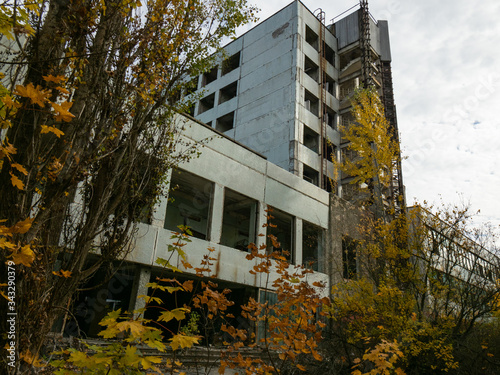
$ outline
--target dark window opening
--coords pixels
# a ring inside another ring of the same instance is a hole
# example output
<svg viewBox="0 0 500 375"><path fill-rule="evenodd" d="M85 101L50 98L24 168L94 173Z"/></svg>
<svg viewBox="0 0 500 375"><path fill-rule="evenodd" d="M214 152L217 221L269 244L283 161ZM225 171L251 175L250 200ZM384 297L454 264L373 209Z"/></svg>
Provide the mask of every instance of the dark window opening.
<svg viewBox="0 0 500 375"><path fill-rule="evenodd" d="M348 81L341 84L340 87L340 100L343 100L347 98L353 94L357 87L356 85L356 81L357 80L353 79Z"/></svg>
<svg viewBox="0 0 500 375"><path fill-rule="evenodd" d="M240 66L240 52L239 52L229 57L229 58L223 61L222 66L222 75L224 75L234 70Z"/></svg>
<svg viewBox="0 0 500 375"><path fill-rule="evenodd" d="M175 231L179 231L178 226L183 225L189 227L194 237L204 239L208 238L211 197L214 183L185 171L173 171L170 186L169 201L167 207L164 228L170 230Z"/></svg>
<svg viewBox="0 0 500 375"><path fill-rule="evenodd" d="M324 47L323 52L322 54L326 61L330 63L331 65L335 66L335 55L334 50L325 43L323 45Z"/></svg>
<svg viewBox="0 0 500 375"><path fill-rule="evenodd" d="M167 101L169 105L173 105L181 100L182 95L181 94L181 89L177 88L178 89L174 89L170 94L167 100Z"/></svg>
<svg viewBox="0 0 500 375"><path fill-rule="evenodd" d="M319 172L316 171L312 168L306 165L303 165L303 179L308 182L318 186L319 180Z"/></svg>
<svg viewBox="0 0 500 375"><path fill-rule="evenodd" d="M306 31L305 36L306 42L312 46L317 52L319 48L319 38L317 34L308 26L306 24Z"/></svg>
<svg viewBox="0 0 500 375"><path fill-rule="evenodd" d="M335 146L331 141L325 140L324 144L323 145L323 157L328 160L332 161L332 162L337 159L336 151L336 147Z"/></svg>
<svg viewBox="0 0 500 375"><path fill-rule="evenodd" d="M233 82L220 90L219 97L219 104L226 102L237 96L237 82Z"/></svg>
<svg viewBox="0 0 500 375"><path fill-rule="evenodd" d="M322 229L310 223L303 221L303 234L302 241L303 263L304 267L310 268L315 271L319 271L318 262L320 253Z"/></svg>
<svg viewBox="0 0 500 375"><path fill-rule="evenodd" d="M206 111L212 109L214 106L215 97L215 93L213 93L205 97L199 101L198 112L198 114L201 114Z"/></svg>
<svg viewBox="0 0 500 375"><path fill-rule="evenodd" d="M323 178L323 189L330 193L334 191L333 182L334 184L334 182L330 176L324 175Z"/></svg>
<svg viewBox="0 0 500 375"><path fill-rule="evenodd" d="M257 201L240 194L226 188L225 192L222 231L220 244L248 252L248 245L256 242L256 237Z"/></svg>
<svg viewBox="0 0 500 375"><path fill-rule="evenodd" d="M203 87L216 80L217 78L218 67L216 66L209 70L209 71L204 73L202 79L202 87Z"/></svg>
<svg viewBox="0 0 500 375"><path fill-rule="evenodd" d="M208 122L205 124L210 127L212 127L212 121Z"/></svg>
<svg viewBox="0 0 500 375"><path fill-rule="evenodd" d="M186 111L186 113L190 115L190 116L194 116L195 110L195 103L191 103L193 104L190 104Z"/></svg>
<svg viewBox="0 0 500 375"><path fill-rule="evenodd" d="M335 97L336 93L335 87L335 81L329 76L325 73L323 77L323 88L329 93L333 96Z"/></svg>
<svg viewBox="0 0 500 375"><path fill-rule="evenodd" d="M303 128L303 142L304 146L317 153L318 153L319 149L319 134L318 134L314 131L308 127L304 125Z"/></svg>
<svg viewBox="0 0 500 375"><path fill-rule="evenodd" d="M292 263L293 255L293 216L292 216L274 208L269 214L273 217L269 221L272 225L267 226L267 248L268 252L277 251L281 251L288 261ZM269 235L276 236L276 241L280 244L280 248L274 248Z"/></svg>
<svg viewBox="0 0 500 375"><path fill-rule="evenodd" d="M342 239L342 246L343 268L343 279L354 279L357 274L356 256L357 250L357 242L348 236L344 236Z"/></svg>
<svg viewBox="0 0 500 375"><path fill-rule="evenodd" d="M324 122L333 129L335 129L337 128L336 123L336 113L330 108L326 106L325 107Z"/></svg>
<svg viewBox="0 0 500 375"><path fill-rule="evenodd" d="M231 112L221 117L216 120L216 130L220 131L221 132L225 132L232 129L234 126L234 112Z"/></svg>
<svg viewBox="0 0 500 375"><path fill-rule="evenodd" d="M187 96L195 92L198 88L198 78L200 77L193 77L186 86L185 89L185 96Z"/></svg>
<svg viewBox="0 0 500 375"><path fill-rule="evenodd" d="M319 67L310 59L306 56L305 55L304 68L304 72L310 77L317 82L318 82L319 72Z"/></svg>
<svg viewBox="0 0 500 375"><path fill-rule="evenodd" d="M319 99L313 95L313 94L306 90L305 91L304 100L304 104L307 110L308 110L318 117L319 114Z"/></svg>
<svg viewBox="0 0 500 375"><path fill-rule="evenodd" d="M347 53L345 53L339 56L340 58L340 70L342 70L352 62L352 61L361 57L362 53L360 47L356 49L351 51Z"/></svg>

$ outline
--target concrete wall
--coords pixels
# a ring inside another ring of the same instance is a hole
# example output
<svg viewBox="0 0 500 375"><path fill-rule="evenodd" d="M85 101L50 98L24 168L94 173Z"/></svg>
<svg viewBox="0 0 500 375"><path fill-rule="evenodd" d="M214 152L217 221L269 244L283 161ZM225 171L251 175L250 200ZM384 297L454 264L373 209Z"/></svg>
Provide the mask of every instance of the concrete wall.
<svg viewBox="0 0 500 375"><path fill-rule="evenodd" d="M249 273L255 262L246 260L247 252L224 246L219 244L222 222L224 189L229 188L257 201L259 208L257 224L260 232L265 234L266 228L262 226L266 221L264 209L269 205L294 217L295 237L294 255L295 263L300 264L302 259L301 234L303 220L315 225L326 231L328 227L329 213L329 197L328 193L271 163L261 156L226 137L222 137L213 130L179 115L179 125L186 126L185 142L197 142L210 139L201 150L201 156L179 166L179 168L213 182L213 200L209 240L194 238L184 248L189 263L196 267L211 246L214 250L211 256L217 259L212 270L218 279L256 287L270 287L265 279ZM173 254L168 252L168 245L172 243L170 230L164 229L164 220L169 198L164 196L157 205L152 225L140 224L135 240L134 248L128 257L129 261L151 266L158 257L168 258ZM174 255L170 262L187 273L194 272L184 268L178 257ZM318 271L308 279L327 281L327 275ZM258 245L265 242L265 237L258 237Z"/></svg>
<svg viewBox="0 0 500 375"><path fill-rule="evenodd" d="M229 74L223 76L219 67L217 80L205 86L205 96L215 94L215 107L198 115L198 105L195 110L196 118L215 127L216 119L225 114L234 112L234 127L224 133L264 155L273 163L284 169L302 177L304 164L320 173L321 158L319 154L312 155L301 147L304 123L320 135L321 131L319 118L305 108L305 89L319 99L321 95L321 88L318 81L311 78L304 71L304 64L306 57L319 66L320 56L317 49L306 41L306 26L319 36L321 24L315 15L300 2L296 0L225 47L228 56L240 52L240 66ZM325 64L326 73L334 82L338 82L338 68L337 39L326 27L324 38L326 45L334 51L334 60ZM238 81L237 97L218 105L220 89L231 83ZM333 95L324 90L325 103L334 113L339 111L338 90L337 83ZM337 145L340 139L337 130L327 127L323 131L326 137ZM338 116L333 126L337 128ZM324 168L321 175L329 169Z"/></svg>

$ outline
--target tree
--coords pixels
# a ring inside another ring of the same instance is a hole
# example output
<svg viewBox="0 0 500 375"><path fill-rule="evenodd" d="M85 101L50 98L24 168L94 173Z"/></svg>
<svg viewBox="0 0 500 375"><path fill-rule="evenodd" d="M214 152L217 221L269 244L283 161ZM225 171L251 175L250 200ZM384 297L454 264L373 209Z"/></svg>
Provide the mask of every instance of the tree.
<svg viewBox="0 0 500 375"><path fill-rule="evenodd" d="M342 172L348 175L350 179L349 183L354 186L361 204L372 206L378 218L382 218L386 213L384 207L383 196L389 194L394 165L400 156L398 139L394 138L390 129L389 124L385 116L383 104L374 87L370 87L357 90L351 100L352 107L351 112L355 120L346 127L339 127L343 137L350 143L343 151L340 162L334 159L334 165Z"/></svg>
<svg viewBox="0 0 500 375"><path fill-rule="evenodd" d="M430 207L417 207L398 216L386 208L383 199L391 181L391 167L399 154L398 145L390 135L379 98L373 88L358 91L352 101L355 122L343 131L350 143L347 149L352 153L351 158L344 158L337 166L345 173L349 174L364 206L371 209L372 214L365 217L359 229L360 238L356 243L356 258L359 272L357 276L335 286L331 306L332 327L329 348L336 348L329 354L332 360L324 362L340 373L367 374L381 374L398 373L416 374L461 373L472 355L485 365L480 371L498 372L498 366L487 353L493 356L486 340L482 344L476 338L485 326L498 327L491 318L497 313L500 294L498 282L498 257L486 249L494 240L493 232L473 228L473 216L467 208L441 206L437 211Z"/></svg>
<svg viewBox="0 0 500 375"><path fill-rule="evenodd" d="M1 98L0 191L0 242L2 275L7 274L6 260L15 263L17 351L38 352L46 334L81 282L89 278L103 263L125 256L136 221L146 218L162 188L165 172L193 153L176 151L181 129L174 121L174 113L188 108L192 102L178 100L193 84L189 77L195 77L215 63L222 39L233 35L236 27L253 19L255 9L247 5L246 0L200 1L149 1L144 5L138 1L62 1L5 2L0 11L2 40L10 50L7 58L2 61L6 75L2 76ZM5 320L2 320L2 332L6 332Z"/></svg>
<svg viewBox="0 0 500 375"><path fill-rule="evenodd" d="M327 364L336 364L338 373L374 373L439 374L444 372L453 373L470 373L470 357L474 356L483 365L477 373L495 373L499 368L490 348L499 335L497 318L500 293L498 266L500 260L481 243L486 238L491 239L492 235L485 232L476 232L480 237L473 237L470 228L472 217L467 209L442 209L431 215L431 208L420 208L412 210L405 220L393 220L387 223L371 219L363 224L363 239L357 242L358 277L340 283L334 287L331 306L332 331L328 345L330 358L337 359L323 362ZM487 327L495 328L497 333L490 332L482 342L478 337Z"/></svg>

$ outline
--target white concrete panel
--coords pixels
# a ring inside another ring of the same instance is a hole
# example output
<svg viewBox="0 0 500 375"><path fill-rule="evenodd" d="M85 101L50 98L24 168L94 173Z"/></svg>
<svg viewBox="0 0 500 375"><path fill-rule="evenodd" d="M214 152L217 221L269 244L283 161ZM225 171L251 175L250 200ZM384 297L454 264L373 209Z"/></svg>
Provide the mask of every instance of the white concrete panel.
<svg viewBox="0 0 500 375"><path fill-rule="evenodd" d="M319 66L320 64L319 53L309 44L304 40L302 45L303 47L303 53L309 58L317 65Z"/></svg>
<svg viewBox="0 0 500 375"><path fill-rule="evenodd" d="M240 193L257 200L262 200L264 191L264 174L239 163L213 150L205 148L202 153L203 157L201 157L194 162L183 163L179 167L190 172L209 180L227 187ZM254 182L250 185L248 181Z"/></svg>
<svg viewBox="0 0 500 375"><path fill-rule="evenodd" d="M155 254L158 232L163 230L163 228L160 228L141 223L138 223L138 230L134 238L132 246L132 251L127 255L126 260L129 261L142 264L149 265L153 264L155 258Z"/></svg>
<svg viewBox="0 0 500 375"><path fill-rule="evenodd" d="M258 25L249 32L243 35L243 47L245 48L249 45L253 43L267 35L271 36L273 32L287 23L291 23L291 20L296 17L298 4L294 2L290 4L286 7L280 11L264 21Z"/></svg>
<svg viewBox="0 0 500 375"><path fill-rule="evenodd" d="M319 226L326 228L328 223L328 205L321 202L309 196L302 194L297 190L288 188L276 180L268 177L266 185L266 203L281 210ZM299 180L294 185L299 186L301 183L309 185L308 188L314 188L320 190L319 188L302 180L295 176Z"/></svg>
<svg viewBox="0 0 500 375"><path fill-rule="evenodd" d="M317 171L321 170L320 169L320 159L319 155L315 152L306 147L303 144L299 144L299 156L300 154L299 160Z"/></svg>
<svg viewBox="0 0 500 375"><path fill-rule="evenodd" d="M320 122L319 118L308 110L302 105L300 105L299 108L298 118L304 123L314 129L318 128L319 130ZM301 104L302 102L303 104L303 98L302 100Z"/></svg>
<svg viewBox="0 0 500 375"><path fill-rule="evenodd" d="M303 76L303 87L314 95L319 98L320 97L320 93L319 86L318 82L312 79L311 77L304 73Z"/></svg>
<svg viewBox="0 0 500 375"><path fill-rule="evenodd" d="M239 106L243 107L256 101L266 96L274 93L285 87L288 88L288 92L291 92L291 84L294 82L293 77L293 73L291 69L289 69L275 75L266 76L265 66L261 70L245 77L240 82ZM281 99L278 103L283 104L281 103L291 102L293 98L282 96L276 97ZM268 108L262 108L262 110L267 111L270 109Z"/></svg>

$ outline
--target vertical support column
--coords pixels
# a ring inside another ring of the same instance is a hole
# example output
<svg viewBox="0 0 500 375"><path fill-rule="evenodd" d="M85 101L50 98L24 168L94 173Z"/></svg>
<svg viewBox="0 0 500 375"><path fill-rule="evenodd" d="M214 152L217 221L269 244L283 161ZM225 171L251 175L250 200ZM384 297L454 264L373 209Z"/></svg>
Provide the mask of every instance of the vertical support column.
<svg viewBox="0 0 500 375"><path fill-rule="evenodd" d="M136 298L140 295L147 295L148 291L146 284L150 282L151 272L150 267L141 266L137 266L136 272L133 283L129 305L129 311L131 312L145 307L145 300L141 298Z"/></svg>
<svg viewBox="0 0 500 375"><path fill-rule="evenodd" d="M266 244L267 234L267 227L263 226L268 223L267 222L267 214L265 210L267 209L267 204L264 203L259 201L257 205L258 206L257 213L257 228L256 233L257 231L256 244L257 248L258 248L262 247L260 246ZM259 234L263 234L264 235L259 235Z"/></svg>
<svg viewBox="0 0 500 375"><path fill-rule="evenodd" d="M163 228L164 226L165 219L168 200L168 196L170 187L170 183L172 176L172 170L170 169L167 173L166 177L168 182L168 184L165 196L162 196L153 208L152 219L152 225Z"/></svg>
<svg viewBox="0 0 500 375"><path fill-rule="evenodd" d="M223 210L224 206L224 188L222 185L215 183L211 203L211 217L209 235L209 241L216 243L220 243L221 236L222 230Z"/></svg>
<svg viewBox="0 0 500 375"><path fill-rule="evenodd" d="M293 232L293 236L294 252L293 256L292 261L296 266L302 264L303 258L302 240L303 234L303 222L301 218L296 218L293 222L294 229Z"/></svg>

